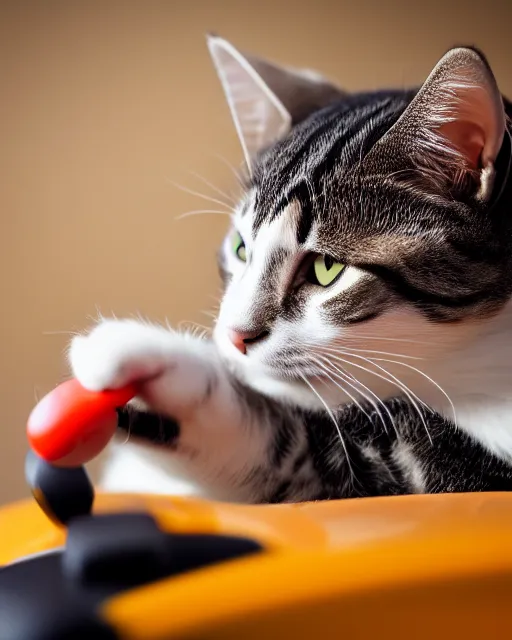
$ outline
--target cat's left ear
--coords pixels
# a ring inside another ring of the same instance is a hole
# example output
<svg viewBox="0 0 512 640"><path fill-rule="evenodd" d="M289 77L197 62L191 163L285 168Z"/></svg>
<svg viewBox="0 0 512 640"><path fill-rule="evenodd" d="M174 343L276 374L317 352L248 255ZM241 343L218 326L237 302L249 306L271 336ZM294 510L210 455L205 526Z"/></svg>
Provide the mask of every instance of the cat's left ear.
<svg viewBox="0 0 512 640"><path fill-rule="evenodd" d="M243 54L227 41L217 36L210 35L207 39L208 47L223 88L238 134L249 170L256 155L287 135L293 126L317 110L347 95L340 89L314 72L302 71L286 68L251 55Z"/></svg>
<svg viewBox="0 0 512 640"><path fill-rule="evenodd" d="M419 175L434 188L440 191L470 189L473 195L482 201L488 200L491 196L497 156L501 150L506 130L506 118L503 100L494 76L484 56L473 48L459 47L451 50L440 60L401 117L375 147L386 148L396 157L405 155L415 162Z"/></svg>

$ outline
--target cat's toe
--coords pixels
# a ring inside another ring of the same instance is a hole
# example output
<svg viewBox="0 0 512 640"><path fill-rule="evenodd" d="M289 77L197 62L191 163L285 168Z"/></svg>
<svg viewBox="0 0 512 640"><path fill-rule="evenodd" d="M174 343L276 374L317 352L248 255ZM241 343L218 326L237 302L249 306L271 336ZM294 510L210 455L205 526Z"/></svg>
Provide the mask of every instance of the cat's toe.
<svg viewBox="0 0 512 640"><path fill-rule="evenodd" d="M118 358L113 358L107 344L105 349L99 349L99 345L89 336L78 336L73 339L69 351L69 359L73 376L87 389L94 391L100 391L106 389L119 388L128 382L122 374L122 365Z"/></svg>
<svg viewBox="0 0 512 640"><path fill-rule="evenodd" d="M131 321L104 321L93 330L89 335L76 337L72 340L69 351L69 360L73 376L86 388L92 391L119 388L130 383L148 379L158 375L165 367L160 354L156 351L148 333L148 327Z"/></svg>

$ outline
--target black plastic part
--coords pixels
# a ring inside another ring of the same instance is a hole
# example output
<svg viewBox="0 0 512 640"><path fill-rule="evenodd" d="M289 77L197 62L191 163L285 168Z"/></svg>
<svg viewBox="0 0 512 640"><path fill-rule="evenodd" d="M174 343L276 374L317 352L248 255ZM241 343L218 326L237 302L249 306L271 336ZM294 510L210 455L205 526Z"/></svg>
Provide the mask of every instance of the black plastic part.
<svg viewBox="0 0 512 640"><path fill-rule="evenodd" d="M118 421L117 423L118 429L128 432L130 437L161 445L171 445L176 442L180 434L180 426L176 421L168 417L157 414L151 412L141 411L131 406L127 405L117 409Z"/></svg>
<svg viewBox="0 0 512 640"><path fill-rule="evenodd" d="M168 546L170 553L170 562L168 568L167 575L176 575L208 566L254 554L263 551L261 545L251 539L233 536L209 534L176 534L168 537Z"/></svg>
<svg viewBox="0 0 512 640"><path fill-rule="evenodd" d="M0 569L0 638L7 640L113 640L119 636L95 615L95 608L110 594L105 588L98 588L85 591L78 588L71 582L63 580L61 568L61 551L55 552L16 563Z"/></svg>
<svg viewBox="0 0 512 640"><path fill-rule="evenodd" d="M120 636L97 616L104 602L114 596L137 586L261 551L262 547L254 541L242 538L218 535L166 533L160 530L151 516L144 514L124 514L79 516L70 522L66 548L43 554L0 568L0 640L115 640Z"/></svg>
<svg viewBox="0 0 512 640"><path fill-rule="evenodd" d="M78 518L69 524L66 548L63 557L63 572L70 579L86 584L96 584L105 583L118 585L123 588L151 581L165 575L168 563L167 535L160 530L151 516L144 514L123 514L98 515L93 518Z"/></svg>
<svg viewBox="0 0 512 640"><path fill-rule="evenodd" d="M83 467L71 468L60 468L52 465L36 455L33 451L29 451L26 457L25 466L25 473L27 481L37 502L50 518L64 525L68 524L75 517L85 515L91 512L94 499L94 488L86 472Z"/></svg>
<svg viewBox="0 0 512 640"><path fill-rule="evenodd" d="M146 514L124 514L98 515L93 518L76 518L69 524L67 544L63 557L63 573L69 579L85 585L102 584L110 588L125 589L209 565L261 551L261 546L254 541L243 538L216 535L194 534L169 534L160 530L152 517Z"/></svg>

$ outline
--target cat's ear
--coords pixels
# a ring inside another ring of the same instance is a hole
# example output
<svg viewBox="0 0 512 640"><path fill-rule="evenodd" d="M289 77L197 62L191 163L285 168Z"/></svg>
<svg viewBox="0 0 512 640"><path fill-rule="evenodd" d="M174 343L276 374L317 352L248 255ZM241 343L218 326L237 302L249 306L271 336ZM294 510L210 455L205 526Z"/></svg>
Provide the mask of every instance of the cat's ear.
<svg viewBox="0 0 512 640"><path fill-rule="evenodd" d="M506 118L503 101L494 76L484 56L472 48L459 47L451 50L440 60L401 117L376 146L392 145L392 149L400 155L405 154L417 164L419 174L439 190L471 190L473 195L484 201L490 197L495 173L495 163L503 142L506 129Z"/></svg>
<svg viewBox="0 0 512 640"><path fill-rule="evenodd" d="M223 88L237 131L249 169L255 155L287 135L291 128L316 110L342 98L346 94L332 83L313 72L289 69L250 55L243 54L225 40L217 36L209 35L207 39L208 47Z"/></svg>

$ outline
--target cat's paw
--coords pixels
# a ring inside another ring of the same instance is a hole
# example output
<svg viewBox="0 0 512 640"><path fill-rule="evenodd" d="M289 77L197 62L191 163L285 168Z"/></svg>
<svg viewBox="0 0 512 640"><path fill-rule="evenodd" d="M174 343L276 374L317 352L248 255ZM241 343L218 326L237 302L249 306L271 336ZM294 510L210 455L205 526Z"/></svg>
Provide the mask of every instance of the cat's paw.
<svg viewBox="0 0 512 640"><path fill-rule="evenodd" d="M104 320L85 336L77 336L72 340L69 351L69 359L73 376L85 387L92 391L119 388L132 382L145 381L158 376L173 365L173 345L176 340L176 336L163 328L131 320Z"/></svg>

